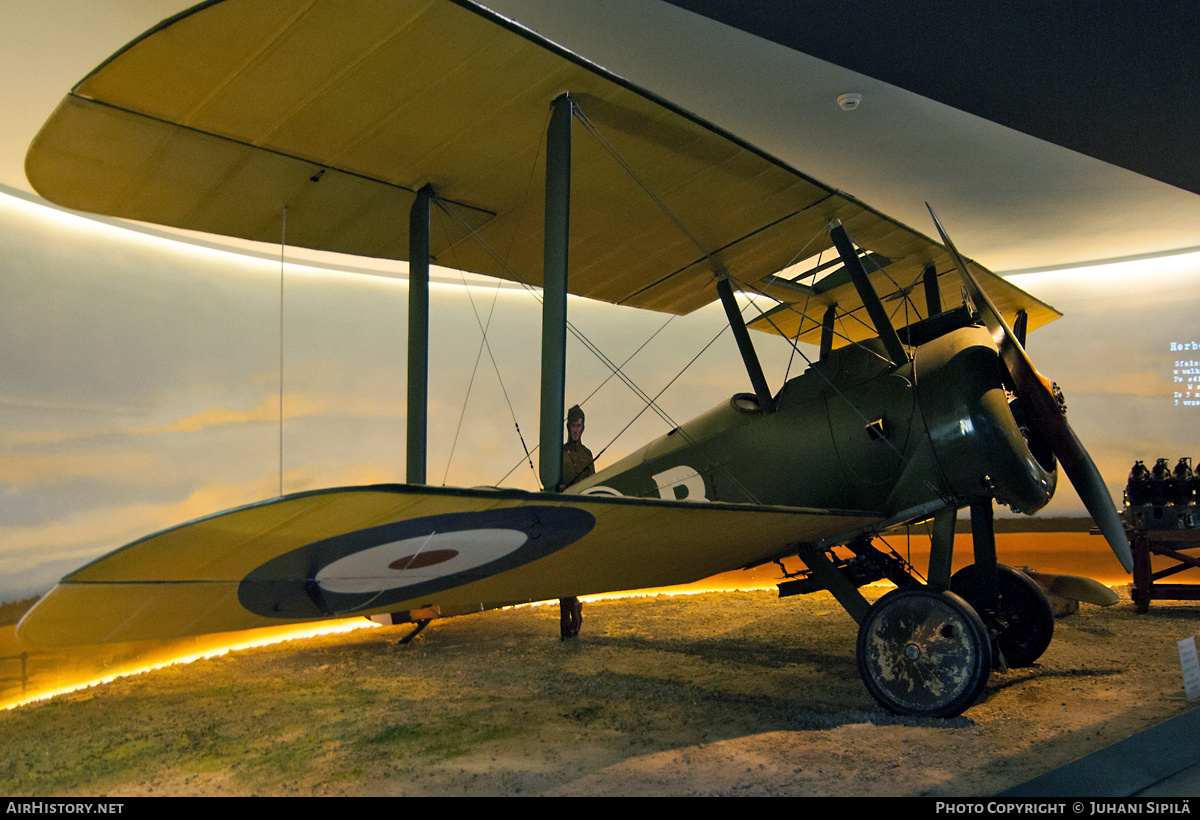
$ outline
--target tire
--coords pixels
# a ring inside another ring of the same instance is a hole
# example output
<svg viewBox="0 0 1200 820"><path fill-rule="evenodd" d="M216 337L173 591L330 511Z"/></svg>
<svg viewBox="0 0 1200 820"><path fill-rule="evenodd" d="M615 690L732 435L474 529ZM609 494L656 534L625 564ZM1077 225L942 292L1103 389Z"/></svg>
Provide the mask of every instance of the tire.
<svg viewBox="0 0 1200 820"><path fill-rule="evenodd" d="M991 637L976 612L959 595L922 588L891 591L872 606L860 626L856 653L859 672L868 690L879 703L893 713L931 717L955 717L975 703L985 686L992 667Z"/></svg>
<svg viewBox="0 0 1200 820"><path fill-rule="evenodd" d="M997 579L1000 605L998 613L990 613L982 603L988 598L978 564L965 567L953 575L950 581L950 590L965 599L980 615L988 627L995 633L997 646L1009 666L1013 668L1029 667L1045 652L1053 638L1054 618L1050 603L1041 588L1025 574L1007 565L997 564Z"/></svg>

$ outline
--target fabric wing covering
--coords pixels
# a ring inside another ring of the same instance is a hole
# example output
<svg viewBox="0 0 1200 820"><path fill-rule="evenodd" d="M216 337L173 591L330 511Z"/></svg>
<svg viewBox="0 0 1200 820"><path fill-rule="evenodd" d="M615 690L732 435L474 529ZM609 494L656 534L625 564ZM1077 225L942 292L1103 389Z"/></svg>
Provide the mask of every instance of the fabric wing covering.
<svg viewBox="0 0 1200 820"><path fill-rule="evenodd" d="M945 305L961 302L959 280L942 245L763 153L739 139L479 6L449 0L221 0L196 7L161 24L112 57L73 89L33 142L26 162L29 179L44 197L69 208L277 244L285 206L287 245L404 261L408 252L408 212L418 188L430 184L437 196L430 251L439 265L541 285L545 134L552 100L568 92L578 111L573 135L569 291L583 297L673 313L687 313L716 299L715 276L727 273L741 290L763 292L792 307L755 327L788 335L818 330L826 306L851 313L862 306L852 286L815 287L814 261L832 258L827 225L837 218L861 248L882 259L872 277L880 296L909 322L927 312L919 278L928 263L935 264ZM1060 314L972 262L985 290L1010 321L1023 308L1030 331ZM876 335L867 324L843 327L840 343Z"/></svg>
<svg viewBox="0 0 1200 820"><path fill-rule="evenodd" d="M878 515L861 512L541 494L507 491L380 485L305 492L228 511L145 537L70 574L38 602L17 628L22 641L42 647L172 638L314 620L430 608L446 616L555 597L694 581L740 564L754 564L787 553L796 539L812 541L862 528L878 521ZM741 536L731 544L730 531Z"/></svg>

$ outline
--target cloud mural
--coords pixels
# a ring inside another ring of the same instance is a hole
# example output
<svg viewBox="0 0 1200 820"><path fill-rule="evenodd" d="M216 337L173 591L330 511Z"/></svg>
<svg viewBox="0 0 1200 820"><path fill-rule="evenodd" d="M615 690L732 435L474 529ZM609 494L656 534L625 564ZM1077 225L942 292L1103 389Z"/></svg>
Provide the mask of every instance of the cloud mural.
<svg viewBox="0 0 1200 820"><path fill-rule="evenodd" d="M390 276L368 276L285 263L283 285L283 379L280 405L280 264L278 259L199 247L79 217L11 195L0 195L0 336L5 350L0 369L0 599L41 592L63 574L137 537L193 518L286 492L403 480L406 298L402 264ZM1072 424L1096 459L1117 501L1133 459L1200 457L1195 434L1200 408L1175 405L1173 342L1196 341L1200 255L1181 256L1022 276L1015 281L1066 314L1029 338L1038 366L1065 389ZM537 358L540 306L532 294L475 280L469 287L445 270L432 295L429 480L436 484L537 486L523 449L537 443ZM682 423L746 387L744 372L717 305L679 319L572 298L571 321L615 362L624 362L649 337L656 337L623 368L645 392L655 395L698 353L718 337L660 400L671 420ZM603 384L588 404L588 441L603 463L617 459L670 427L650 411L620 432L645 405L574 339L569 348L568 402L581 401ZM779 338L756 335L772 387L806 366ZM1049 514L1082 514L1082 506L1064 481ZM481 347L482 325L489 326L489 348Z"/></svg>
<svg viewBox="0 0 1200 820"><path fill-rule="evenodd" d="M281 338L280 262L265 255L216 250L62 212L13 193L0 195L0 335L5 351L0 374L0 600L42 591L67 572L140 536L213 512L284 493L325 487L403 481L407 287L402 264L375 277L284 262ZM537 445L537 357L540 304L528 293L443 271L432 295L429 477L432 484L537 486L524 450ZM724 318L717 306L677 319L572 299L571 321L615 362L625 362L651 335L656 339L627 363L625 373L648 393L657 395L721 330ZM597 453L621 434L601 458L615 460L671 426L650 412L622 431L644 404L573 338L569 350L568 396L579 402L604 385L588 402L588 437ZM743 387L744 375L732 339L714 343L660 399L673 422L683 422ZM763 337L764 359L781 380L790 351L785 342ZM482 326L488 326L488 347L481 346Z"/></svg>

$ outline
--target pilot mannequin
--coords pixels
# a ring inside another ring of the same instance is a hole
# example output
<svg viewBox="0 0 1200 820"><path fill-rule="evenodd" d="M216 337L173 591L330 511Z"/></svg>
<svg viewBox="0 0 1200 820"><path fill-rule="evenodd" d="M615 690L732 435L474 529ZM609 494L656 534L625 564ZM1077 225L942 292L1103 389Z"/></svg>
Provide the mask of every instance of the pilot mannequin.
<svg viewBox="0 0 1200 820"><path fill-rule="evenodd" d="M582 444L581 437L584 429L585 415L579 406L575 404L567 413L567 441L563 446L563 462L561 482L556 489L560 492L569 486L595 474L593 455L590 450ZM578 636L582 619L581 613L582 605L577 597L560 598L560 634L562 641Z"/></svg>

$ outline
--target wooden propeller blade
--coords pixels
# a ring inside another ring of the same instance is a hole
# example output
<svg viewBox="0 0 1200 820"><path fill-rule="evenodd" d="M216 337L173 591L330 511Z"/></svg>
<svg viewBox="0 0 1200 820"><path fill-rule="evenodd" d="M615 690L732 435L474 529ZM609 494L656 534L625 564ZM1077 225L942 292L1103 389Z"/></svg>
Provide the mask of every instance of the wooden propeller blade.
<svg viewBox="0 0 1200 820"><path fill-rule="evenodd" d="M926 203L944 245L956 264L965 287L999 348L1000 356L1032 420L1051 446L1064 471L1126 572L1132 572L1132 556L1123 522L1117 512L1099 470L1068 423L1048 380L1038 372L1002 315L972 277L963 258L957 250L931 207Z"/></svg>

